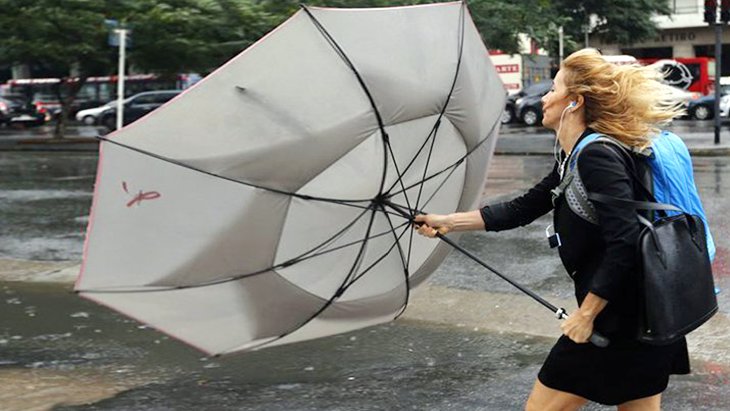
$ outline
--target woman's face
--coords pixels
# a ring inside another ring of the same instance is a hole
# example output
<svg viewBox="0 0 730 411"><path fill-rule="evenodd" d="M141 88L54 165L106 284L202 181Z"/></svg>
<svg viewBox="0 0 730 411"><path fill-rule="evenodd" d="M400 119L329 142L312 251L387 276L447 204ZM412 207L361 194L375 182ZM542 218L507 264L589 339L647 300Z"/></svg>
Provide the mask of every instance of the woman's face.
<svg viewBox="0 0 730 411"><path fill-rule="evenodd" d="M561 115L571 101L568 95L567 89L564 80L564 71L559 69L553 81L553 86L549 92L542 98L543 114L543 118L542 122L544 127L554 130L558 129Z"/></svg>

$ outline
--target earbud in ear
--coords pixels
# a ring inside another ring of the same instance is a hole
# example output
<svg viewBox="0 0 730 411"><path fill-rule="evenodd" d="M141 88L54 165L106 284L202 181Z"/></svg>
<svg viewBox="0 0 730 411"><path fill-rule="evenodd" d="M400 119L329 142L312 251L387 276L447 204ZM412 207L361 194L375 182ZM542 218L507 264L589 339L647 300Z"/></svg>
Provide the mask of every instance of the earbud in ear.
<svg viewBox="0 0 730 411"><path fill-rule="evenodd" d="M568 106L570 108L576 107L577 106L577 102L573 101L571 101Z"/></svg>

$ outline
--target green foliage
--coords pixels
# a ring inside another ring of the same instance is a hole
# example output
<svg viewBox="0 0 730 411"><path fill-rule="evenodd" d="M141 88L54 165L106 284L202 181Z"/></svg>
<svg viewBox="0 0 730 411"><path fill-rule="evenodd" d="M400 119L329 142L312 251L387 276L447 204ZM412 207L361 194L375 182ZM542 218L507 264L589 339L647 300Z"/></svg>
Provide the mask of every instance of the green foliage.
<svg viewBox="0 0 730 411"><path fill-rule="evenodd" d="M221 64L259 38L274 25L277 19L250 0L0 0L0 63L27 63L52 68L61 76L66 75L73 69L82 76L110 74L116 70L116 49L108 45L109 28L104 24L104 19L116 19L132 31L132 45L128 54L129 63L139 70L166 73L190 71L207 71Z"/></svg>
<svg viewBox="0 0 730 411"><path fill-rule="evenodd" d="M219 0L130 0L125 19L128 25L133 31L133 46L130 51L130 58L139 69L161 73L175 73L187 71L206 72L216 67L232 57L259 38L274 25L271 16L249 1Z"/></svg>
<svg viewBox="0 0 730 411"><path fill-rule="evenodd" d="M18 62L35 64L55 71L62 75L67 74L73 66L82 71L94 71L107 64L110 57L109 49L106 45L107 33L104 23L103 3L89 0L0 0L0 40L0 62Z"/></svg>
<svg viewBox="0 0 730 411"><path fill-rule="evenodd" d="M665 0L553 0L553 6L558 13L568 19L563 24L566 36L574 40L582 46L585 27L591 25L590 36L600 36L606 42L626 45L651 39L659 32L651 19L652 15L666 15L670 14L669 3ZM573 50L577 47L566 47L566 54Z"/></svg>
<svg viewBox="0 0 730 411"><path fill-rule="evenodd" d="M0 62L6 64L14 62L29 63L55 69L61 76L74 68L83 75L114 73L116 65L116 50L107 44L108 28L103 24L104 19L117 19L132 30L133 46L129 49L128 60L138 70L165 73L192 71L207 72L223 63L249 45L299 9L300 0L0 0ZM472 18L489 48L512 52L518 51L518 33L526 33L536 39L541 46L557 50L557 26L564 26L567 53L582 43L584 24L592 18L599 23L590 36L599 35L609 42L628 43L650 38L657 33L650 15L669 13L665 0L515 0L469 0L468 4ZM343 7L366 7L429 3L436 0L313 0L305 3L316 6Z"/></svg>

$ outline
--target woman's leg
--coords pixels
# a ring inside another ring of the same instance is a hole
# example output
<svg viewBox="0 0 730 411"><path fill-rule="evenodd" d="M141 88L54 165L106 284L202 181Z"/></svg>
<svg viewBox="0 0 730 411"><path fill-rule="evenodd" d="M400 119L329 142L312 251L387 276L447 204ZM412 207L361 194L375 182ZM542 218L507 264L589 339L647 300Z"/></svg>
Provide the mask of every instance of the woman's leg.
<svg viewBox="0 0 730 411"><path fill-rule="evenodd" d="M630 401L619 405L617 409L620 411L659 411L661 402L661 393L653 396Z"/></svg>
<svg viewBox="0 0 730 411"><path fill-rule="evenodd" d="M553 389L545 386L537 379L525 406L525 411L574 411L579 409L588 402L585 398L569 393Z"/></svg>

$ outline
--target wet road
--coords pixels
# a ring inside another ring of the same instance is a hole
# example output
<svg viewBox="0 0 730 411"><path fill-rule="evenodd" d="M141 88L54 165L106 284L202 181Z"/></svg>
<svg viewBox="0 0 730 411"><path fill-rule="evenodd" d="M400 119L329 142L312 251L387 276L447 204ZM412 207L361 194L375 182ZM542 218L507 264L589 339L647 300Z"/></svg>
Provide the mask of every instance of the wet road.
<svg viewBox="0 0 730 411"><path fill-rule="evenodd" d="M3 285L1 291L7 305L3 309L5 321L25 325L10 332L0 331L0 397L3 410L47 409L49 402L56 403L55 410L405 410L515 410L523 402L551 340L518 334L498 333L405 320L339 336L220 359L200 357L198 353L118 315L77 298L58 285L33 285L15 283ZM675 378L666 394L668 400L664 410L729 410L727 369L713 364L694 362L694 375ZM607 407L592 405L585 410L603 410Z"/></svg>
<svg viewBox="0 0 730 411"><path fill-rule="evenodd" d="M97 154L77 154L40 152L18 153L0 153L0 229L0 256L29 260L79 260L92 196L92 189L96 172Z"/></svg>
<svg viewBox="0 0 730 411"><path fill-rule="evenodd" d="M380 410L408 409L429 410L519 410L553 338L533 335L553 335L558 324L543 307L521 300L513 288L454 252L432 277L426 293L415 294L409 314L395 323L330 338L221 359L203 358L196 352L149 329L72 295L68 284L35 284L23 282L0 282L0 410L47 409L57 403L57 410ZM0 258L10 258L21 267L26 260L45 260L49 267L79 260L96 164L95 154L0 153ZM569 300L572 290L555 254L547 247L543 233L550 217L543 217L531 226L503 233L473 233L463 236L459 243L548 299ZM675 378L665 396L665 410L730 410L730 361L716 353L729 352L727 333L697 342L692 375ZM730 184L730 157L699 157L694 159L696 177L718 247L715 270L722 312L728 314L730 289L728 258L730 223L724 208ZM551 167L550 157L497 156L485 194L490 201L515 195L541 178ZM497 324L484 318L500 297L502 306L513 302L518 311L533 313L529 320L508 311ZM453 297L475 299L480 304L455 303L463 312L454 320L445 309ZM503 331L511 329L526 329L517 334ZM547 332L534 330L544 322ZM528 327L511 327L526 320ZM587 410L608 409L594 405Z"/></svg>

